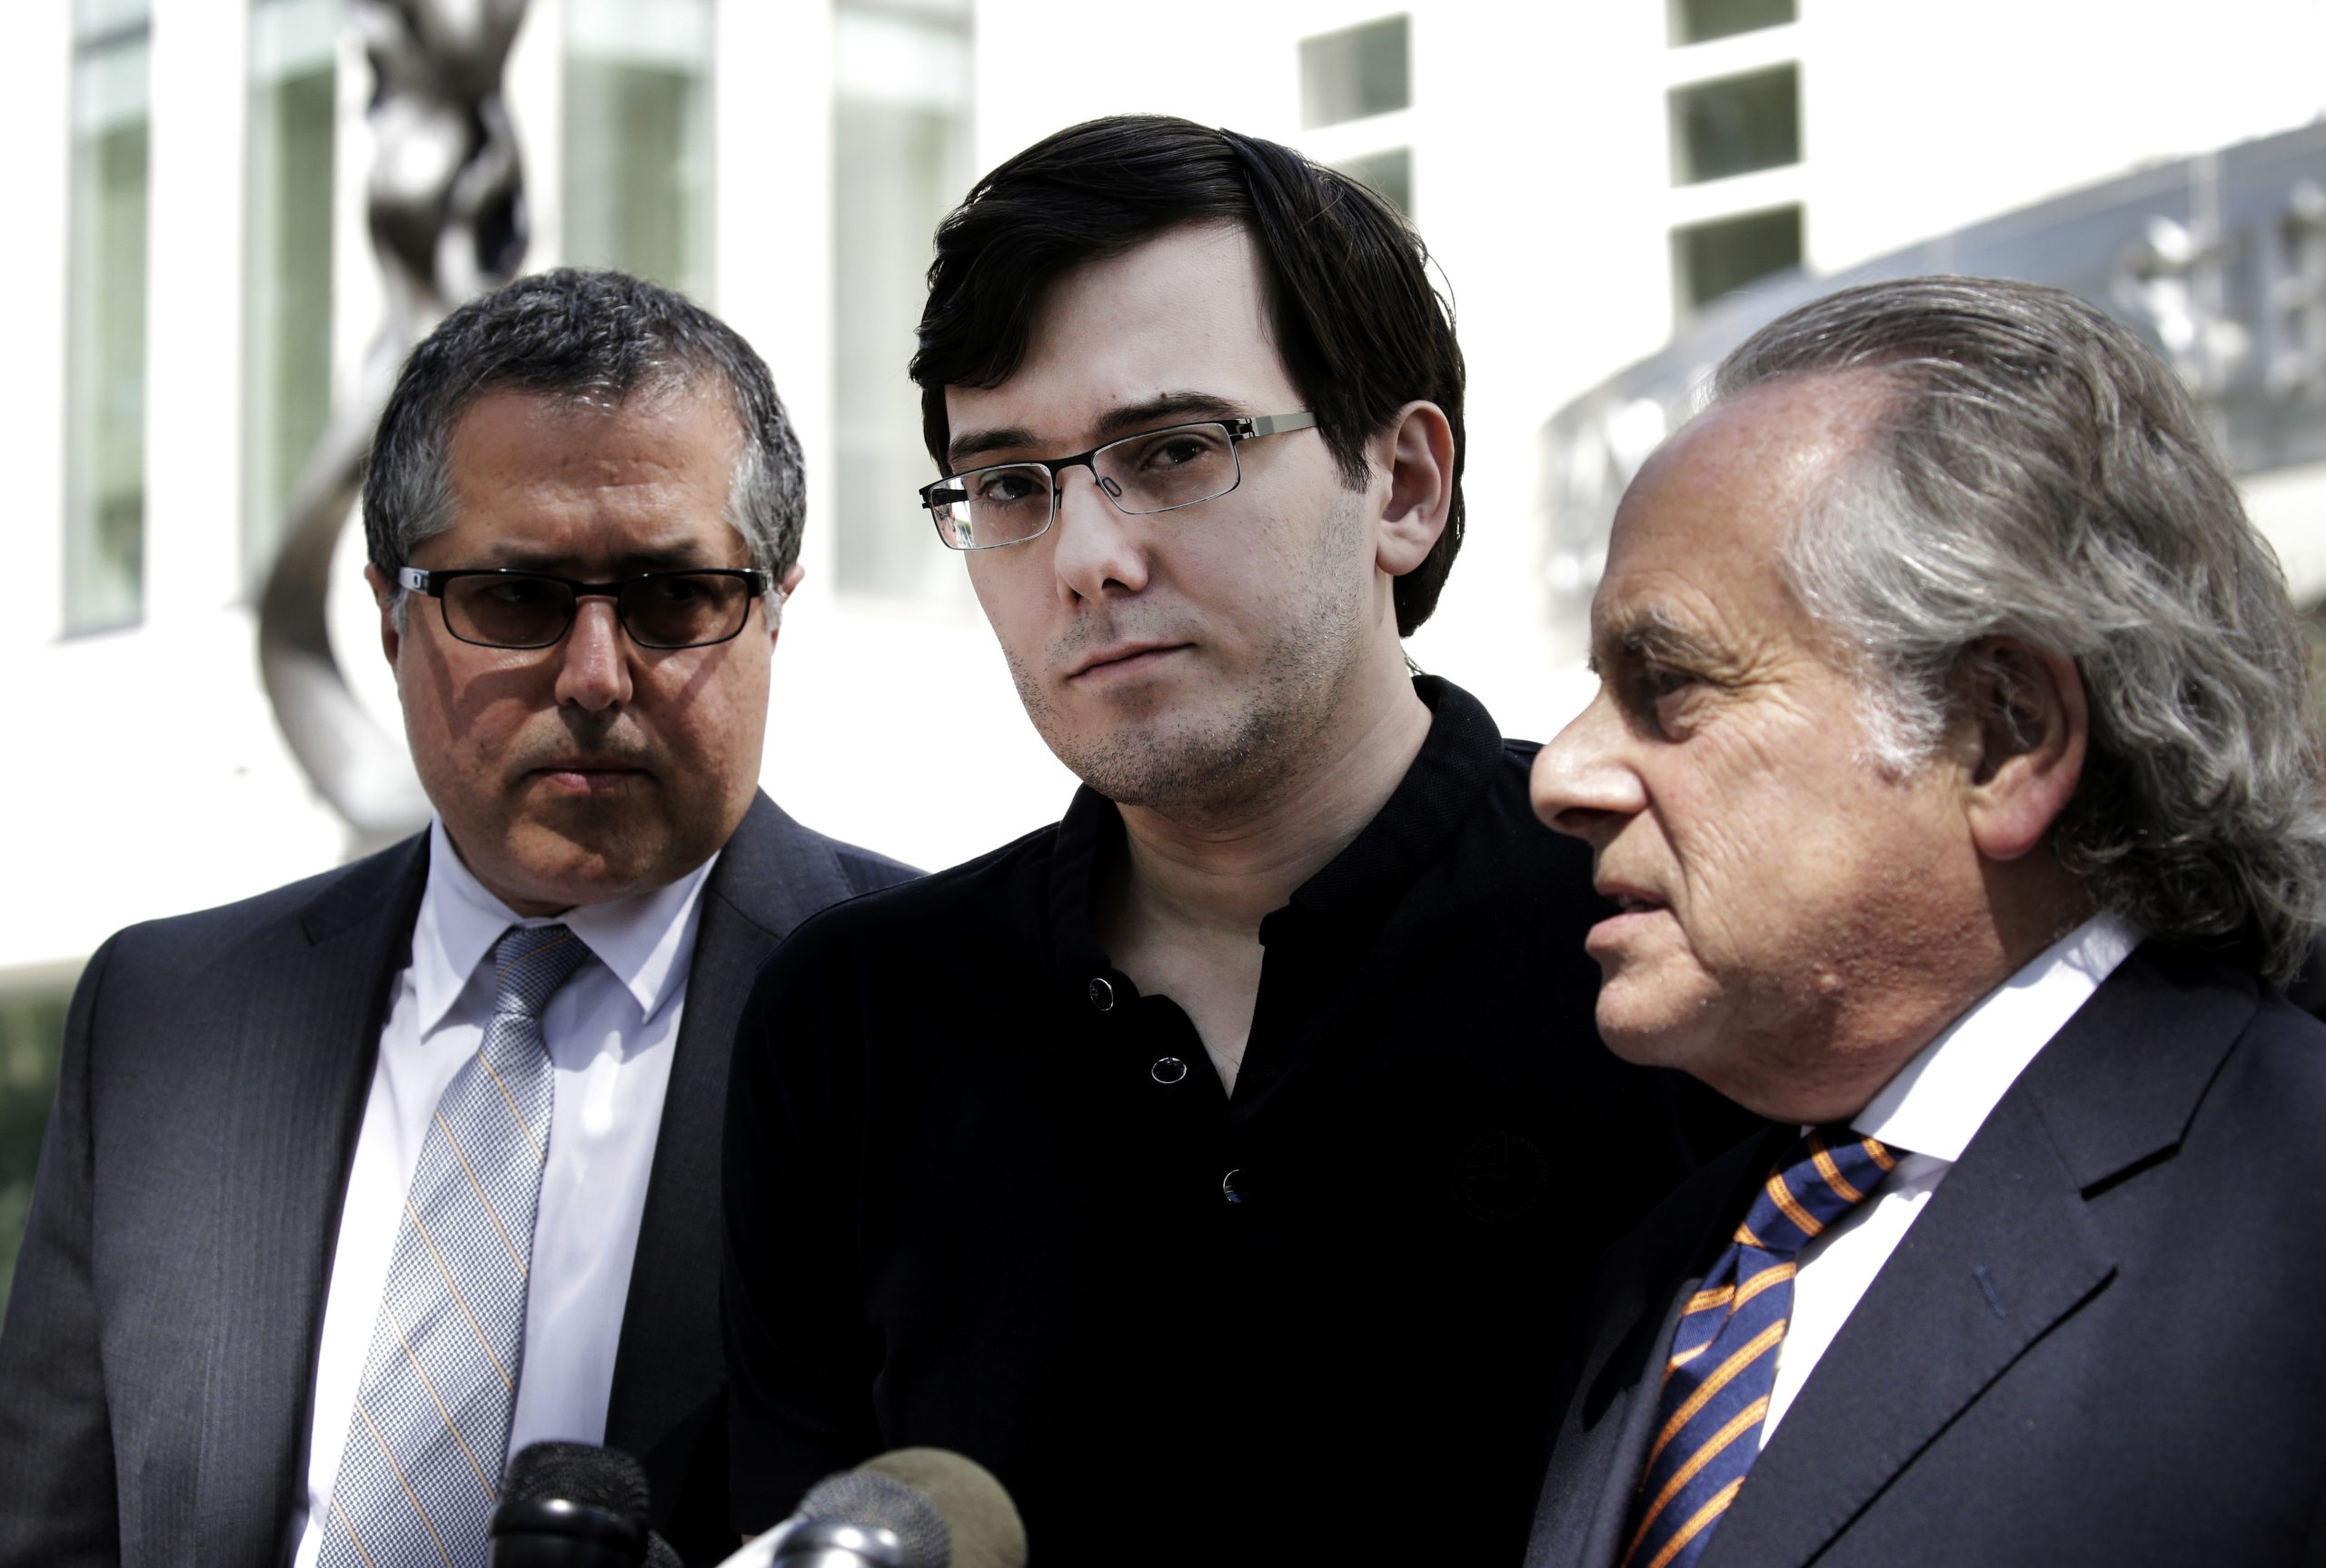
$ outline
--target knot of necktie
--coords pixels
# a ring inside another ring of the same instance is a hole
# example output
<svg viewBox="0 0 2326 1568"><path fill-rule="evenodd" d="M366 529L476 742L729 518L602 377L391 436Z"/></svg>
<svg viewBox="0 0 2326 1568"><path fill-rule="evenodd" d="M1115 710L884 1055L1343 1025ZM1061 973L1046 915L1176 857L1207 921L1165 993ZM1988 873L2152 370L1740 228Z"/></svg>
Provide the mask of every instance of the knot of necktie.
<svg viewBox="0 0 2326 1568"><path fill-rule="evenodd" d="M490 956L497 976L493 1014L536 1017L551 996L589 958L590 949L568 927L559 924L532 928L511 927L496 943Z"/></svg>
<svg viewBox="0 0 2326 1568"><path fill-rule="evenodd" d="M1738 1244L1780 1255L1792 1256L1861 1202L1896 1161L1878 1140L1855 1135L1844 1126L1812 1130L1767 1178L1734 1236Z"/></svg>

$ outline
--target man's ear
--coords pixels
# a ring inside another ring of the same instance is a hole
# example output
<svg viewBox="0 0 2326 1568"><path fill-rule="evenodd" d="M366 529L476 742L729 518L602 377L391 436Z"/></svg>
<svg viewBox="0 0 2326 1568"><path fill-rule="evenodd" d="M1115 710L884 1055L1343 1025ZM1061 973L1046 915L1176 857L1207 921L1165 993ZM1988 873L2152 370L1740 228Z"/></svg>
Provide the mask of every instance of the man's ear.
<svg viewBox="0 0 2326 1568"><path fill-rule="evenodd" d="M771 645L780 637L782 610L805 577L804 565L795 561L786 571L775 586L775 595L766 615Z"/></svg>
<svg viewBox="0 0 2326 1568"><path fill-rule="evenodd" d="M1965 810L1975 846L1988 860L2009 861L2025 855L2040 845L2075 792L2084 765L2089 738L2089 712L2081 675L2072 658L2010 638L1996 638L1972 650L1962 686L1973 726Z"/></svg>
<svg viewBox="0 0 2326 1568"><path fill-rule="evenodd" d="M374 565L366 564L364 576L373 591L381 614L381 631L383 650L392 670L395 669L402 638L395 620L396 590L386 576Z"/></svg>
<svg viewBox="0 0 2326 1568"><path fill-rule="evenodd" d="M1455 441L1448 418L1436 403L1416 400L1402 407L1375 441L1375 455L1389 474L1390 485L1378 531L1377 561L1381 571L1395 578L1414 571L1428 554L1449 521L1455 492Z"/></svg>

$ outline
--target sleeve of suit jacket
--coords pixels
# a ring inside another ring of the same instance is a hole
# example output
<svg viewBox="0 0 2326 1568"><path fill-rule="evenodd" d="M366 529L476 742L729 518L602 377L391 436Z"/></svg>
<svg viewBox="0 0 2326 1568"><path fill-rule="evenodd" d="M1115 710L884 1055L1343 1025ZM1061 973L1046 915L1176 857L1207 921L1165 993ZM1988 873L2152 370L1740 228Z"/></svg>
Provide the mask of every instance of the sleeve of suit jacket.
<svg viewBox="0 0 2326 1568"><path fill-rule="evenodd" d="M55 1099L38 1163L32 1204L5 1328L0 1328L0 1568L77 1568L119 1561L114 1456L97 1337L99 1318L93 1295L91 1242L93 1227L90 1058L97 1013L114 944L109 941L89 963L69 1008Z"/></svg>

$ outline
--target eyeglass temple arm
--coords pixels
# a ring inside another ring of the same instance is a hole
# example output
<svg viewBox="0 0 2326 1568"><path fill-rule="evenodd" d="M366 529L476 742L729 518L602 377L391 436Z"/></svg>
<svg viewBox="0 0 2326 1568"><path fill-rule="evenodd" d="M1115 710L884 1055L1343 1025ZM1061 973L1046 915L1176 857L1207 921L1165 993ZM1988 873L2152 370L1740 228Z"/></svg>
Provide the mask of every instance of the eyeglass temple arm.
<svg viewBox="0 0 2326 1568"><path fill-rule="evenodd" d="M1248 439L1317 427L1318 421L1313 412L1303 412L1278 415L1256 416L1232 422L1240 438Z"/></svg>

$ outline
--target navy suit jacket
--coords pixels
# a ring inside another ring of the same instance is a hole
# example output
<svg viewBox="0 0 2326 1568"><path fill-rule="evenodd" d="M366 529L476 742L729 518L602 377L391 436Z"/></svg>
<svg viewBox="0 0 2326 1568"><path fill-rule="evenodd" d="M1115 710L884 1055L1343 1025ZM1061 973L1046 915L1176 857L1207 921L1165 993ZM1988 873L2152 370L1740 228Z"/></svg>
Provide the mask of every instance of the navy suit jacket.
<svg viewBox="0 0 2326 1568"><path fill-rule="evenodd" d="M2128 958L2027 1068L1970 1143L1808 1378L1708 1544L1699 1568L1938 1564L2324 1564L2326 1556L2326 1028L2246 977L2205 958L2151 943ZM1678 1306L1696 1288L1793 1129L1753 1141L1701 1174L1602 1262L1560 1389L1563 1405L1527 1559L1531 1568L1605 1568L1616 1563Z"/></svg>
<svg viewBox="0 0 2326 1568"><path fill-rule="evenodd" d="M405 966L428 858L424 834L350 866L226 908L131 928L110 939L87 966L69 1014L59 1080L0 1351L0 1566L263 1564L286 1560L291 1516L303 1505L313 1366L343 1200L394 977ZM726 1506L722 1370L718 1335L720 1141L732 1033L757 972L791 927L829 904L912 875L907 867L804 829L760 794L708 878L611 1389L606 1441L641 1458L654 1492L656 1525L692 1561L715 1560L735 1543Z"/></svg>

